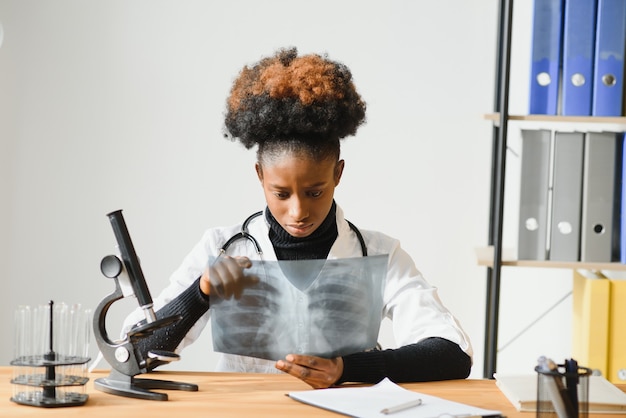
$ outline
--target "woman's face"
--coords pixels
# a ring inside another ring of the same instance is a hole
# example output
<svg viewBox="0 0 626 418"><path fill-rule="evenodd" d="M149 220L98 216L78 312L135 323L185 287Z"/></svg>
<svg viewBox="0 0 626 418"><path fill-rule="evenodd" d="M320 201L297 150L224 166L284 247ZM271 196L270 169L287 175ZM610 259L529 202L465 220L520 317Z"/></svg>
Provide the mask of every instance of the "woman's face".
<svg viewBox="0 0 626 418"><path fill-rule="evenodd" d="M309 236L317 229L327 216L332 205L335 187L339 184L344 165L344 160L337 161L333 159L317 161L303 154L286 152L283 155L261 165L257 162L256 167L257 174L262 185L269 210L277 221L290 235L300 238Z"/></svg>

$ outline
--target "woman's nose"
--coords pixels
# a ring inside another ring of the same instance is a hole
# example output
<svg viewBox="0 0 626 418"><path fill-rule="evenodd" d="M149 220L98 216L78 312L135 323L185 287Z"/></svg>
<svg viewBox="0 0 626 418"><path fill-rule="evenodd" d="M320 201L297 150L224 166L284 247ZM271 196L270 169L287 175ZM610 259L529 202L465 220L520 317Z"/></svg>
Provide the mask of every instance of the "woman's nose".
<svg viewBox="0 0 626 418"><path fill-rule="evenodd" d="M293 220L299 221L308 218L308 210L304 202L300 198L294 197L290 203L289 213Z"/></svg>

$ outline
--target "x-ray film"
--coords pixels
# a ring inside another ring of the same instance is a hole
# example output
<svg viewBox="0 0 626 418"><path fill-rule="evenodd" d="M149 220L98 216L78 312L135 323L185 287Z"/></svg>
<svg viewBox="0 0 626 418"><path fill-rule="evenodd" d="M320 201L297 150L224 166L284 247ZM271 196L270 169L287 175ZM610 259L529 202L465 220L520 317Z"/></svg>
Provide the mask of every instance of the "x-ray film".
<svg viewBox="0 0 626 418"><path fill-rule="evenodd" d="M245 289L240 300L211 298L211 322L214 351L277 360L290 353L298 353L330 358L375 348L382 317L382 298L388 255L329 260L313 260L253 261L253 266L246 271L261 278L258 285Z"/></svg>

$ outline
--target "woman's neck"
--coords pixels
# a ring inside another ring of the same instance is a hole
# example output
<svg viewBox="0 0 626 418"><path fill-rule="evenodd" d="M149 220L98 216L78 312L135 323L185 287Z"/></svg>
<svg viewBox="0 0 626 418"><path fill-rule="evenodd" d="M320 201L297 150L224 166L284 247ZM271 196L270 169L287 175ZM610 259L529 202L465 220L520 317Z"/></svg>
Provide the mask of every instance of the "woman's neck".
<svg viewBox="0 0 626 418"><path fill-rule="evenodd" d="M273 216L267 207L264 214L270 226L269 237L275 251L278 260L320 259L326 259L332 246L338 235L338 231L336 221L336 204L334 201L327 216L320 226L309 236L302 238L293 237L283 228Z"/></svg>

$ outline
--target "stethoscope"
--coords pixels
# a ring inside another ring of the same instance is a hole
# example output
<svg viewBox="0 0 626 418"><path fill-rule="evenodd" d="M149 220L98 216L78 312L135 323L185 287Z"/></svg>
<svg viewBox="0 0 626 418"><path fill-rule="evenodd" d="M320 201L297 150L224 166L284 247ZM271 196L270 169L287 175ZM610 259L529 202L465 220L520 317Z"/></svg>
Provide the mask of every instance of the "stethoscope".
<svg viewBox="0 0 626 418"><path fill-rule="evenodd" d="M262 215L263 211L259 211L249 216L243 223L240 231L227 240L223 246L219 250L219 256L224 255L231 244L241 239L249 240L253 245L258 255L262 255L262 251L258 242L248 231L248 224L255 218ZM362 235L356 226L349 221L346 220L351 229L355 232L360 243L362 253L364 257L368 255L366 245Z"/></svg>

